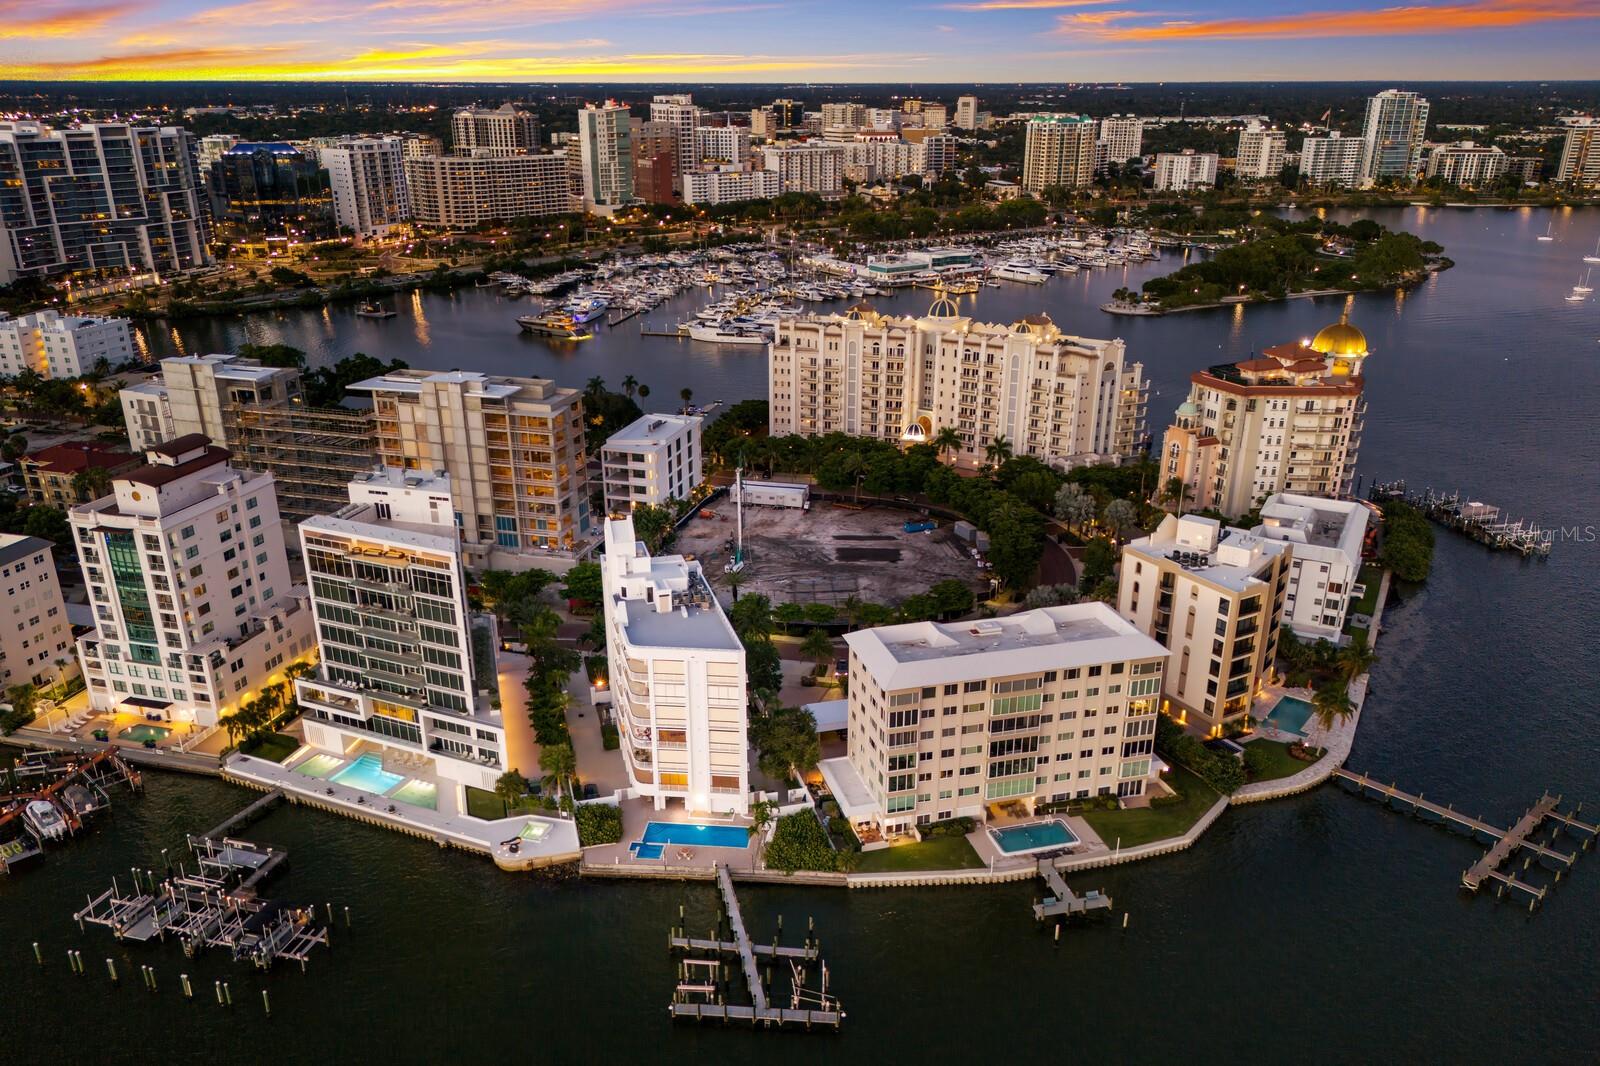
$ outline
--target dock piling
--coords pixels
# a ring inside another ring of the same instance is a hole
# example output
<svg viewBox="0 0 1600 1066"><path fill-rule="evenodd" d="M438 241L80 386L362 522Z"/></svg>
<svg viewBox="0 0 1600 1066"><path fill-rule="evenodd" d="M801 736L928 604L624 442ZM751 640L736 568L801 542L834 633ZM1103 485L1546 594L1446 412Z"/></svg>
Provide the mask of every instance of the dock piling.
<svg viewBox="0 0 1600 1066"><path fill-rule="evenodd" d="M268 989L262 988L262 1000L265 1012L265 1013L269 1018L271 1015L271 1009Z"/></svg>
<svg viewBox="0 0 1600 1066"><path fill-rule="evenodd" d="M33 949L37 963L42 969L44 962L41 948L38 942L33 942Z"/></svg>
<svg viewBox="0 0 1600 1066"><path fill-rule="evenodd" d="M109 977L113 985L118 984L118 975L114 960L108 956L105 961Z"/></svg>
<svg viewBox="0 0 1600 1066"><path fill-rule="evenodd" d="M191 982L187 973L180 973L180 982L183 995L186 999L193 999L193 994Z"/></svg>
<svg viewBox="0 0 1600 1066"><path fill-rule="evenodd" d="M218 1005L223 1005L224 1001L222 987L222 983L219 978L215 983L215 994Z"/></svg>

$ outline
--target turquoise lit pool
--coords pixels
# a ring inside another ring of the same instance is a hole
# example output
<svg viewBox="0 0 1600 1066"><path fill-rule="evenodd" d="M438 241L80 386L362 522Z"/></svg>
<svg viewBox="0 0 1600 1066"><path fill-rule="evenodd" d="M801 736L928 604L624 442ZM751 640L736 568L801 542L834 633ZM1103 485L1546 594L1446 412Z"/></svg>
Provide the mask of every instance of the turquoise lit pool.
<svg viewBox="0 0 1600 1066"><path fill-rule="evenodd" d="M1304 700L1284 695L1278 702L1264 721L1281 731L1298 735L1303 737L1306 724L1313 712L1312 705Z"/></svg>
<svg viewBox="0 0 1600 1066"><path fill-rule="evenodd" d="M665 845L657 843L645 843L641 841L635 841L628 846L630 851L637 859L654 860L660 859L664 852Z"/></svg>
<svg viewBox="0 0 1600 1066"><path fill-rule="evenodd" d="M645 844L653 844L734 848L745 848L748 844L749 831L745 827L688 823L660 823L651 821L647 826L641 842Z"/></svg>
<svg viewBox="0 0 1600 1066"><path fill-rule="evenodd" d="M310 756L295 767L293 772L317 779L326 779L336 772L344 765L343 760L331 755L321 753Z"/></svg>
<svg viewBox="0 0 1600 1066"><path fill-rule="evenodd" d="M170 728L146 724L137 724L121 730L118 735L123 738L138 742L153 741L160 741L165 739L173 732Z"/></svg>
<svg viewBox="0 0 1600 1066"><path fill-rule="evenodd" d="M990 835L1001 851L1007 854L1019 854L1042 850L1069 847L1080 842L1075 834L1059 818L1047 821L1024 824L989 830Z"/></svg>
<svg viewBox="0 0 1600 1066"><path fill-rule="evenodd" d="M437 784L410 778L401 787L390 793L388 798L432 810L437 810L438 794Z"/></svg>
<svg viewBox="0 0 1600 1066"><path fill-rule="evenodd" d="M401 775L383 770L381 756L368 752L329 778L332 782L361 791L381 796L406 779Z"/></svg>

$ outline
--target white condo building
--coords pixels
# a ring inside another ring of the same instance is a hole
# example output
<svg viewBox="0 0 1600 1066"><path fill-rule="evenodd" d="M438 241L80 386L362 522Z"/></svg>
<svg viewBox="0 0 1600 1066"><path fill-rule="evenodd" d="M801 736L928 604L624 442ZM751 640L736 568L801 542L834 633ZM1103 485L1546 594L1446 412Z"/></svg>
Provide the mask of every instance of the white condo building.
<svg viewBox="0 0 1600 1066"><path fill-rule="evenodd" d="M1022 183L1023 191L1036 197L1052 186L1070 188L1087 186L1093 178L1095 147L1095 121L1085 116L1070 114L1045 114L1032 117L1027 121Z"/></svg>
<svg viewBox="0 0 1600 1066"><path fill-rule="evenodd" d="M1257 120L1252 120L1241 130L1236 153L1235 172L1241 181L1264 181L1277 179L1284 166L1287 138L1285 131L1267 126Z"/></svg>
<svg viewBox="0 0 1600 1066"><path fill-rule="evenodd" d="M694 415L646 414L608 439L603 446L601 460L603 473L605 510L611 514L625 514L639 504L660 506L674 499L686 500L703 480L703 459L701 441L703 417Z"/></svg>
<svg viewBox="0 0 1600 1066"><path fill-rule="evenodd" d="M111 367L130 361L135 355L130 325L127 319L101 316L64 316L51 308L15 317L0 311L0 375L12 376L29 369L48 379L72 379L92 371L102 358Z"/></svg>
<svg viewBox="0 0 1600 1066"><path fill-rule="evenodd" d="M767 170L744 170L732 167L720 168L684 173L682 180L682 197L685 204L714 205L754 199L770 199L779 195L783 188L778 172Z"/></svg>
<svg viewBox="0 0 1600 1066"><path fill-rule="evenodd" d="M362 240L381 237L411 217L410 201L405 179L402 141L396 137L348 138L320 151L320 163L328 171L337 224Z"/></svg>
<svg viewBox="0 0 1600 1066"><path fill-rule="evenodd" d="M330 515L311 518L300 524L300 539L310 583L320 654L317 672L297 682L297 696L306 710L305 733L308 744L345 756L398 754L424 758L433 784L453 790L454 813L466 812L465 787L491 791L507 766L504 718L497 704L496 637L492 616L470 614L449 476L419 474L386 467L350 484L350 504Z"/></svg>
<svg viewBox="0 0 1600 1066"><path fill-rule="evenodd" d="M1155 191L1183 191L1213 187L1216 182L1218 156L1213 153L1197 153L1190 148L1178 153L1157 153L1155 160L1153 187Z"/></svg>
<svg viewBox="0 0 1600 1066"><path fill-rule="evenodd" d="M1130 114L1109 116L1099 121L1097 142L1104 147L1105 162L1121 164L1142 156L1143 119Z"/></svg>
<svg viewBox="0 0 1600 1066"><path fill-rule="evenodd" d="M836 431L911 444L933 441L944 428L954 428L962 444L953 459L967 468L984 463L987 446L1002 436L1018 455L1032 456L1059 468L1090 462L1114 461L1133 454L1144 435L1146 388L1140 363L1128 361L1123 341L1090 339L1065 334L1043 313L1009 324L982 323L960 314L952 301L941 299L922 318L883 316L862 303L842 313L781 317L770 351L769 390L771 433L816 436Z"/></svg>
<svg viewBox="0 0 1600 1066"><path fill-rule="evenodd" d="M426 225L460 229L473 228L485 222L562 214L572 210L565 157L552 154L512 154L492 149L474 149L472 155L428 156L405 160L405 171L415 222Z"/></svg>
<svg viewBox="0 0 1600 1066"><path fill-rule="evenodd" d="M632 169L631 122L628 107L608 100L604 105L587 105L578 112L578 133L582 196L585 210L605 214L633 201L635 193Z"/></svg>
<svg viewBox="0 0 1600 1066"><path fill-rule="evenodd" d="M501 155L537 152L540 143L538 118L534 113L508 103L493 109L467 108L457 110L452 116L452 149L459 154L470 154L476 150ZM436 151L419 151L416 155L439 155Z"/></svg>
<svg viewBox="0 0 1600 1066"><path fill-rule="evenodd" d="M142 454L156 445L180 435L176 432L167 388L158 378L124 387L118 393L131 450Z"/></svg>
<svg viewBox="0 0 1600 1066"><path fill-rule="evenodd" d="M1413 91L1386 90L1369 98L1363 130L1365 147L1363 177L1369 180L1396 179L1410 183L1419 171L1430 106L1429 102Z"/></svg>
<svg viewBox="0 0 1600 1066"><path fill-rule="evenodd" d="M958 162L958 140L954 135L941 133L923 138L921 144L924 154L924 172L929 175L935 177L956 167Z"/></svg>
<svg viewBox="0 0 1600 1066"><path fill-rule="evenodd" d="M778 174L783 192L815 193L826 199L839 197L842 193L844 154L842 146L820 142L801 142L803 143L763 147L763 168Z"/></svg>
<svg viewBox="0 0 1600 1066"><path fill-rule="evenodd" d="M1567 130L1555 181L1573 184L1586 188L1600 188L1600 121L1592 116L1577 116L1566 121Z"/></svg>
<svg viewBox="0 0 1600 1066"><path fill-rule="evenodd" d="M9 616L0 627L0 693L20 685L47 686L76 676L78 669L73 649L72 626L68 618L53 558L54 545L46 539L16 534L0 534L0 587L5 593L4 609L9 608Z"/></svg>
<svg viewBox="0 0 1600 1066"><path fill-rule="evenodd" d="M204 437L193 433L166 442L146 452L148 465L116 476L111 496L71 508L69 520L95 615L95 632L78 639L78 656L88 683L90 706L208 727L285 677L284 667L307 656L315 640L303 588L292 586L272 475L233 469L226 449L215 447Z"/></svg>
<svg viewBox="0 0 1600 1066"><path fill-rule="evenodd" d="M919 622L849 632L848 755L823 761L819 767L845 814L870 840L908 834L914 827L957 817L987 818L991 804L1022 803L1031 811L1041 804L1102 795L1142 796L1155 778L1154 733L1167 649L1133 627L1102 602L1034 609L998 618L953 623Z"/></svg>
<svg viewBox="0 0 1600 1066"><path fill-rule="evenodd" d="M1345 137L1335 132L1325 137L1306 137L1302 144L1298 171L1304 179L1314 185L1353 187L1362 183L1366 143L1361 138Z"/></svg>
<svg viewBox="0 0 1600 1066"><path fill-rule="evenodd" d="M701 157L698 148L697 130L700 110L694 103L691 94L657 94L652 99L649 111L649 121L664 124L672 129L674 137L676 175L680 176L695 167Z"/></svg>
<svg viewBox="0 0 1600 1066"><path fill-rule="evenodd" d="M1508 167L1508 157L1500 147L1479 145L1470 140L1435 146L1427 153L1426 178L1440 178L1446 184L1465 187L1480 187L1494 184L1504 176Z"/></svg>
<svg viewBox="0 0 1600 1066"><path fill-rule="evenodd" d="M750 134L747 129L733 126L699 126L692 131L691 166L684 167L686 171L702 165L743 167L751 159Z"/></svg>
<svg viewBox="0 0 1600 1066"><path fill-rule="evenodd" d="M921 174L925 172L925 150L922 145L902 141L897 138L858 135L858 139L841 145L846 166L865 168L871 180L895 179L908 174Z"/></svg>
<svg viewBox="0 0 1600 1066"><path fill-rule="evenodd" d="M1251 531L1255 536L1292 544L1293 556L1282 619L1300 638L1341 643L1349 606L1360 597L1357 590L1370 511L1363 502L1287 493L1270 495L1260 509L1261 524Z"/></svg>
<svg viewBox="0 0 1600 1066"><path fill-rule="evenodd" d="M968 95L958 97L954 118L952 124L960 129L971 131L977 128L978 118L978 97Z"/></svg>
<svg viewBox="0 0 1600 1066"><path fill-rule="evenodd" d="M749 795L745 652L704 577L700 564L677 555L652 558L635 536L631 517L607 520L602 565L609 676L624 762L633 789L662 810L669 799L678 799L692 812L746 814Z"/></svg>

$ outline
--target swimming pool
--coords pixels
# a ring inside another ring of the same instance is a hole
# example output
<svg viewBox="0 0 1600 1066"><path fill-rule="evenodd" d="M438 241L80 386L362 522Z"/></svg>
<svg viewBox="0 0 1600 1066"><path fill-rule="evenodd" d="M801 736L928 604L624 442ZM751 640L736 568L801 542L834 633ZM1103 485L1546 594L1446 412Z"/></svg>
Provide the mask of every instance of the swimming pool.
<svg viewBox="0 0 1600 1066"><path fill-rule="evenodd" d="M1075 845L1079 842L1075 834L1059 818L1050 820L989 830L990 836L1003 853L1016 854Z"/></svg>
<svg viewBox="0 0 1600 1066"><path fill-rule="evenodd" d="M139 742L163 740L171 734L172 730L166 727L144 724L137 724L124 729L119 732L120 737Z"/></svg>
<svg viewBox="0 0 1600 1066"><path fill-rule="evenodd" d="M745 848L748 844L749 830L743 827L722 825L710 825L691 823L660 823L651 821L647 826L641 842L645 844L670 844L674 845L737 848Z"/></svg>
<svg viewBox="0 0 1600 1066"><path fill-rule="evenodd" d="M1264 721L1283 731L1304 737L1305 726L1313 711L1312 705L1304 700L1284 695L1277 703Z"/></svg>
<svg viewBox="0 0 1600 1066"><path fill-rule="evenodd" d="M381 756L370 752L363 755L329 778L332 782L373 794L382 795L406 779L401 775L383 770Z"/></svg>
<svg viewBox="0 0 1600 1066"><path fill-rule="evenodd" d="M640 841L635 841L629 845L629 850L636 858L650 860L660 859L664 852L665 845L657 843L647 843Z"/></svg>
<svg viewBox="0 0 1600 1066"><path fill-rule="evenodd" d="M437 784L410 778L401 787L390 793L388 798L432 810L437 810L438 793Z"/></svg>
<svg viewBox="0 0 1600 1066"><path fill-rule="evenodd" d="M342 760L332 755L319 753L311 756L303 761L294 768L294 772L310 777L324 780L337 771L344 765Z"/></svg>

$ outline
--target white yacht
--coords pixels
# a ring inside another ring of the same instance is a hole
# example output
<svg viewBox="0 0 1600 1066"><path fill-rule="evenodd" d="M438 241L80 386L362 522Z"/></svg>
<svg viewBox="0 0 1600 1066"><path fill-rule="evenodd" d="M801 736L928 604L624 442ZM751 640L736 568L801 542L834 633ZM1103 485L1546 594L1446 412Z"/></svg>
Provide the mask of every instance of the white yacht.
<svg viewBox="0 0 1600 1066"><path fill-rule="evenodd" d="M687 327L687 334L691 339L704 342L729 345L746 345L751 346L767 344L770 338L767 332L757 327L737 325L726 323L713 325L694 322Z"/></svg>
<svg viewBox="0 0 1600 1066"><path fill-rule="evenodd" d="M1029 284L1043 284L1046 280L1046 275L1031 265L1017 261L1008 261L993 269L992 276L1000 279Z"/></svg>
<svg viewBox="0 0 1600 1066"><path fill-rule="evenodd" d="M67 823L56 806L47 800L36 799L29 802L24 809L23 818L25 823L40 840L61 840L68 834Z"/></svg>

